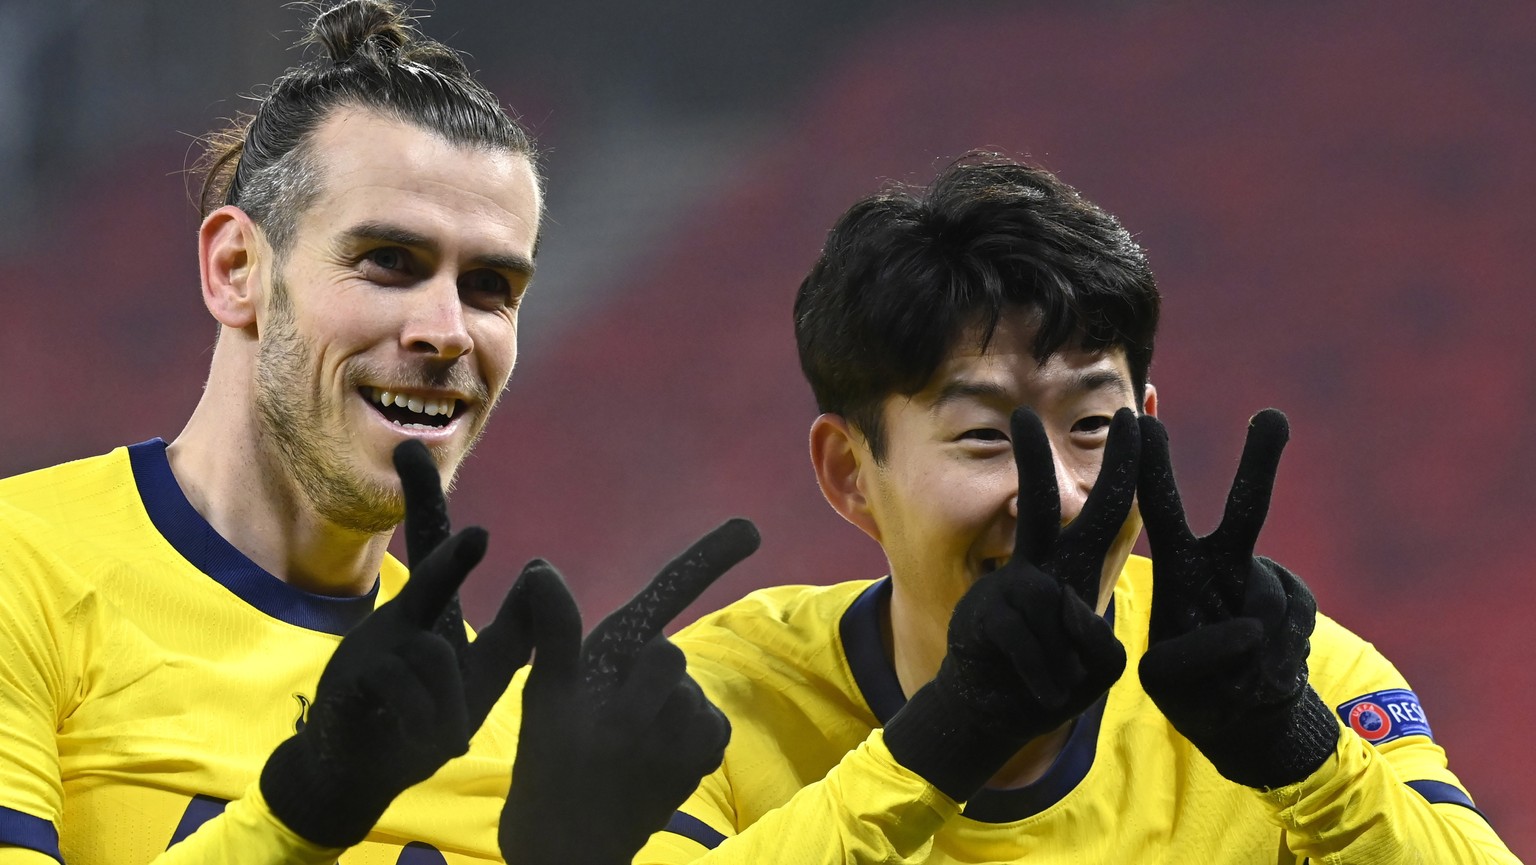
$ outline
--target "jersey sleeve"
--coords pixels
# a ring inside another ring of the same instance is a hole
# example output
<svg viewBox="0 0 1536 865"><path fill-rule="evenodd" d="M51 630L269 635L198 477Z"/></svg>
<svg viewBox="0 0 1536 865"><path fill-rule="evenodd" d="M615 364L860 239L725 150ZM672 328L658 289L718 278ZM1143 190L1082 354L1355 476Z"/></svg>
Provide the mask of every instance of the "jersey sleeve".
<svg viewBox="0 0 1536 865"><path fill-rule="evenodd" d="M697 862L703 865L774 862L798 865L853 863L881 863L919 859L941 826L959 812L960 806L917 775L898 764L885 746L881 730L875 730L862 745L847 754L822 780L801 788L790 800L740 832L736 832L726 766L709 775L675 816L666 830L654 836L635 859L636 865L678 865Z"/></svg>
<svg viewBox="0 0 1536 865"><path fill-rule="evenodd" d="M0 749L0 846L28 850L60 860L58 828L63 806L56 732L79 691L79 642L90 639L92 597L75 592L68 574L56 573L52 563L26 540L24 526L8 511L0 512L0 730L6 731Z"/></svg>
<svg viewBox="0 0 1536 865"><path fill-rule="evenodd" d="M1322 863L1382 863L1406 861L1519 864L1480 813L1460 781L1449 771L1445 751L1433 741L1426 714L1401 674L1372 646L1321 615L1313 639L1312 684L1333 711L1341 727L1337 750L1314 775L1296 784L1261 793L1286 834L1287 843L1295 854Z"/></svg>

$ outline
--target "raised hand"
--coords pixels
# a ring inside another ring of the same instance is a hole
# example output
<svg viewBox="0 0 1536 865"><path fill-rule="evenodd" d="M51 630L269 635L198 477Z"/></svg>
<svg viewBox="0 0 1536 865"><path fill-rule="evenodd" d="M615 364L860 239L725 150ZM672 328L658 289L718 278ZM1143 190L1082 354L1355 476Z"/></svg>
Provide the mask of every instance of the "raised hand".
<svg viewBox="0 0 1536 865"><path fill-rule="evenodd" d="M886 726L883 737L894 758L956 800L966 801L1029 740L1056 728L1083 712L1120 677L1127 659L1109 624L1095 613L1104 561L1130 510L1135 490L1140 442L1134 412L1123 408L1112 419L1101 473L1080 514L1063 530L1051 446L1038 417L1029 408L1018 408L1011 417L1011 432L1019 479L1019 514L1013 551L1008 563L977 581L957 603L948 628L948 652L935 679L919 690Z"/></svg>
<svg viewBox="0 0 1536 865"><path fill-rule="evenodd" d="M446 506L437 470L424 446L408 440L394 454L404 493L410 578L397 597L380 607L344 638L323 670L305 728L276 747L261 773L260 789L274 815L297 834L320 846L345 848L362 841L390 803L405 789L428 778L446 761L463 753L491 707L532 652L530 614L534 597L523 579L510 590L495 619L472 644L467 641L455 591L485 553L487 532L475 526L450 537Z"/></svg>
<svg viewBox="0 0 1536 865"><path fill-rule="evenodd" d="M1143 447L1139 499L1153 560L1154 585L1148 649L1138 668L1143 687L1176 729L1197 747L1225 778L1252 787L1270 789L1299 781L1314 772L1335 749L1339 725L1308 682L1306 661L1316 613L1315 599L1301 580L1273 561L1252 554L1266 516L1279 460L1290 433L1284 414L1271 408L1254 416L1221 524L1211 534L1197 538L1189 529L1172 472L1166 430L1155 418L1140 418Z"/></svg>
<svg viewBox="0 0 1536 865"><path fill-rule="evenodd" d="M632 599L609 615L582 641L580 612L559 574L546 561L534 560L522 574L541 618L532 623L537 649L523 694L521 731L512 783L500 825L500 849L509 865L627 865L652 833L659 831L703 777L720 765L730 733L729 723L686 672L684 654L661 634L663 629L723 573L756 550L760 539L752 522L737 518L715 529L670 563Z"/></svg>

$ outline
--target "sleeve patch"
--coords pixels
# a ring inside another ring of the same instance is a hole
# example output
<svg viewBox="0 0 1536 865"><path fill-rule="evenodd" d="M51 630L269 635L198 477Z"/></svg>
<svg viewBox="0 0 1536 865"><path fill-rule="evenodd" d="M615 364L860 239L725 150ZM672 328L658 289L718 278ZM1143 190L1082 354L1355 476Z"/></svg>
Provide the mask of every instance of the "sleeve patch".
<svg viewBox="0 0 1536 865"><path fill-rule="evenodd" d="M676 811L666 826L665 831L680 835L696 842L709 849L714 849L725 840L725 836L702 821L681 811Z"/></svg>
<svg viewBox="0 0 1536 865"><path fill-rule="evenodd" d="M1378 745L1409 735L1421 735L1432 738L1432 733L1422 706L1414 693L1405 689L1393 689L1373 693L1348 701L1337 708L1338 715L1348 727L1367 742Z"/></svg>

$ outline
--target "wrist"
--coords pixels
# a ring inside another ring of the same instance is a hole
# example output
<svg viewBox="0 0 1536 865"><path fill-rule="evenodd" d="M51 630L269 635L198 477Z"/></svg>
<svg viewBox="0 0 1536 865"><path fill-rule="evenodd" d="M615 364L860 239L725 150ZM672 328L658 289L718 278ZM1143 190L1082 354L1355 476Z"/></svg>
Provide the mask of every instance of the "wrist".
<svg viewBox="0 0 1536 865"><path fill-rule="evenodd" d="M1011 730L1001 730L983 722L945 691L938 678L917 691L884 728L883 737L887 750L899 764L920 776L956 802L967 801L1014 756L1030 737Z"/></svg>
<svg viewBox="0 0 1536 865"><path fill-rule="evenodd" d="M1315 773L1336 751L1340 730L1338 721L1313 689L1307 684L1296 700L1266 713L1250 713L1234 724L1190 736L1186 734L1223 776L1236 783L1260 790L1268 791L1298 783Z"/></svg>
<svg viewBox="0 0 1536 865"><path fill-rule="evenodd" d="M343 778L315 753L300 733L279 744L263 767L257 786L271 814L290 831L312 844L328 848L347 848L362 842L394 797L385 793L381 785Z"/></svg>

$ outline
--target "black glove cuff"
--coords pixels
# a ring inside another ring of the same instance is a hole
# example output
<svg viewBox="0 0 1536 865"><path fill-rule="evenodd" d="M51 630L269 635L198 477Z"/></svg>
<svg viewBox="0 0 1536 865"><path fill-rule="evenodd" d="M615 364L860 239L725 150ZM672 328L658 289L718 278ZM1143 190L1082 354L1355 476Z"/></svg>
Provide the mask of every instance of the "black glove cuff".
<svg viewBox="0 0 1536 865"><path fill-rule="evenodd" d="M942 691L936 680L918 690L884 728L883 740L897 762L919 775L958 803L968 801L1028 740L1015 734L1000 734L987 728Z"/></svg>
<svg viewBox="0 0 1536 865"><path fill-rule="evenodd" d="M394 797L369 794L383 792L381 785L356 785L344 790L338 788L338 779L321 769L322 763L300 737L301 733L279 744L267 761L260 776L260 791L274 816L297 835L318 846L336 848L350 848L365 839Z"/></svg>
<svg viewBox="0 0 1536 865"><path fill-rule="evenodd" d="M1317 771L1336 750L1340 728L1337 720L1315 691L1308 684L1296 700L1277 711L1263 716L1248 715L1239 729L1214 730L1194 743L1225 778L1239 784L1267 791L1302 781Z"/></svg>

